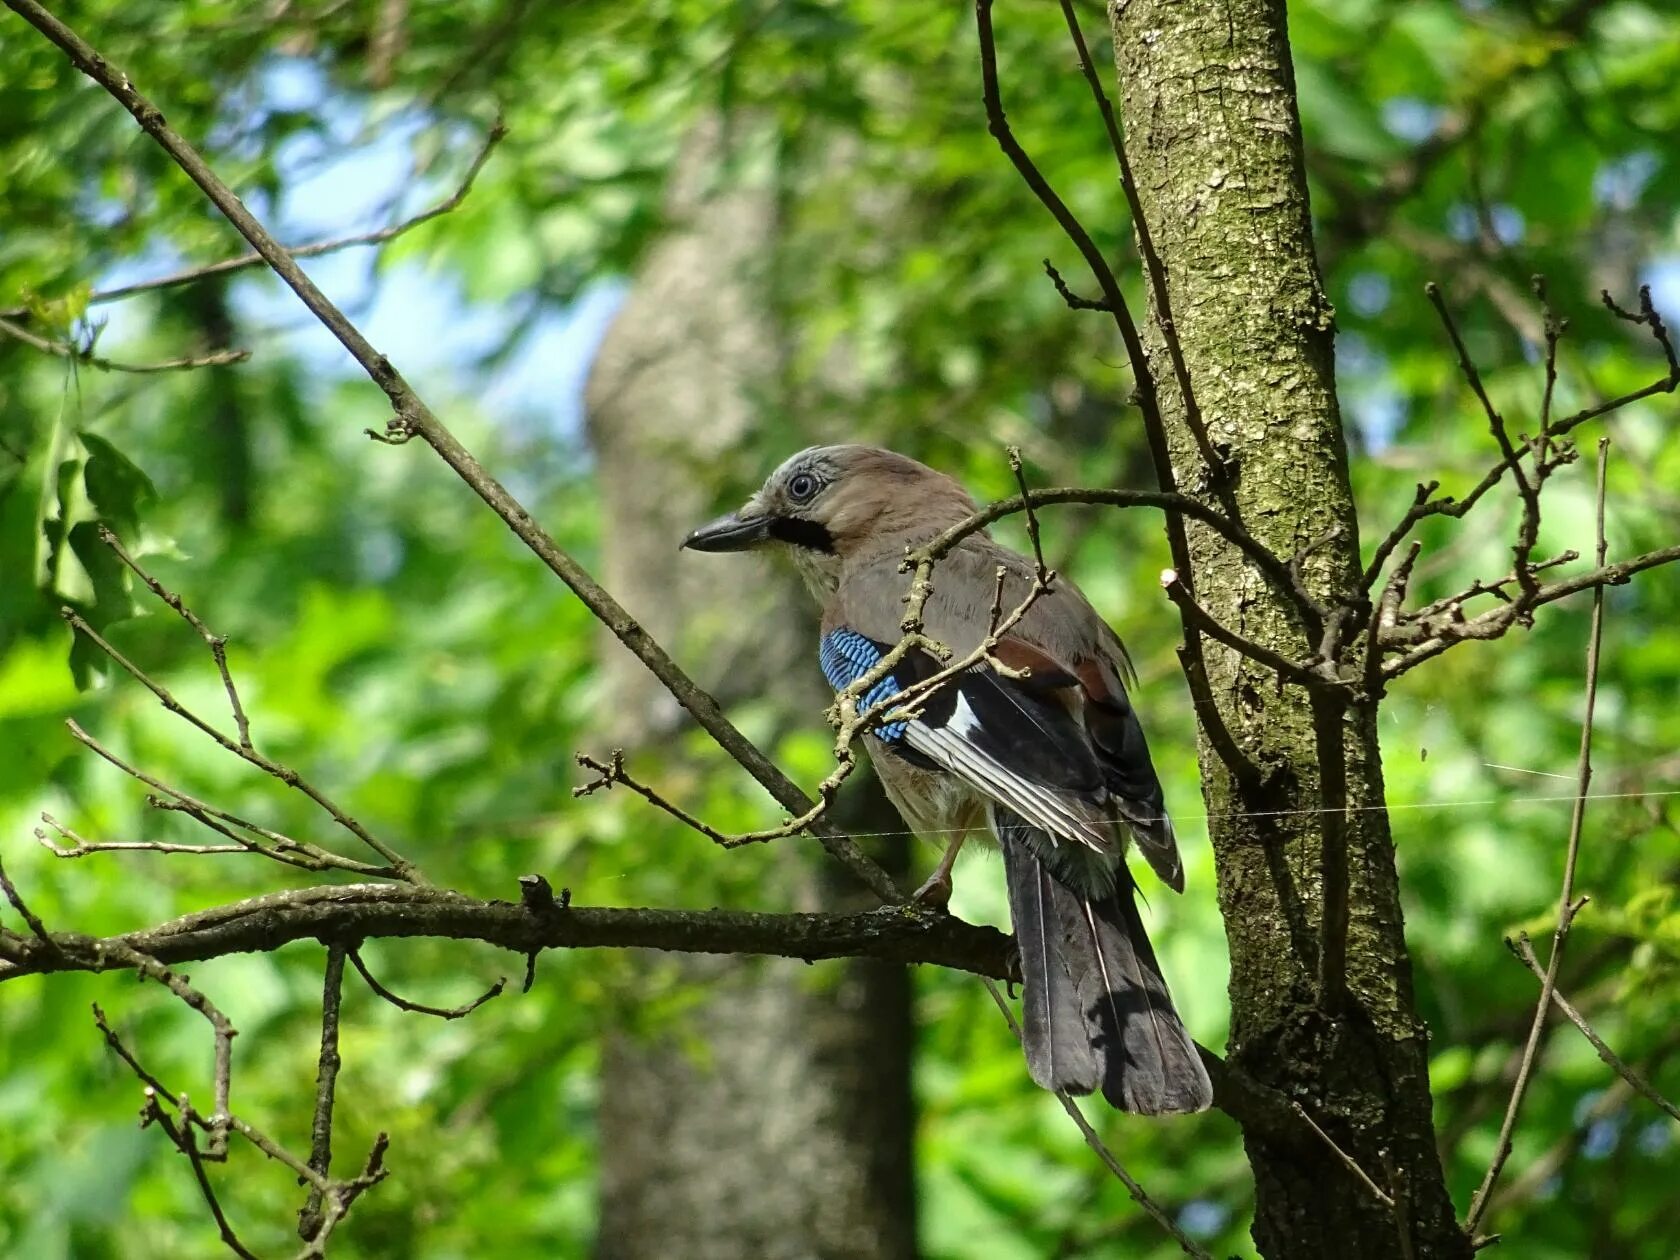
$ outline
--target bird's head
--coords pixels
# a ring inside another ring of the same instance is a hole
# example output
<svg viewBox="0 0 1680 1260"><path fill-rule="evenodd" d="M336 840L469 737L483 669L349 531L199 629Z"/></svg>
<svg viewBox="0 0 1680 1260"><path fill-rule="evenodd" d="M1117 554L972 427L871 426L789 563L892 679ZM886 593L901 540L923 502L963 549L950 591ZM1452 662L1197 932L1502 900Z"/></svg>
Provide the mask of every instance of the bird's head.
<svg viewBox="0 0 1680 1260"><path fill-rule="evenodd" d="M811 447L787 459L740 509L696 529L683 541L684 548L709 552L739 551L775 545L789 552L805 579L820 595L833 589L845 558L867 547L904 545L923 540L973 513L974 501L956 481L914 460L881 448L858 445Z"/></svg>

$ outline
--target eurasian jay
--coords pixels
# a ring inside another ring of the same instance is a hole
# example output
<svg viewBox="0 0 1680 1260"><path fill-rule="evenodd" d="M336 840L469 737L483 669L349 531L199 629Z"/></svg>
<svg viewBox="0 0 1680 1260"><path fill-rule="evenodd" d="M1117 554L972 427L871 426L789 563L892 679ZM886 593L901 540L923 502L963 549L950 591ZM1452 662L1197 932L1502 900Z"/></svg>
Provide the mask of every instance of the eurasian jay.
<svg viewBox="0 0 1680 1260"><path fill-rule="evenodd" d="M864 740L886 792L914 832L949 845L923 897L949 896L951 863L968 833L988 826L1001 848L1023 978L1024 1044L1031 1076L1042 1087L1083 1095L1098 1090L1121 1110L1150 1114L1200 1111L1211 1104L1210 1080L1174 1007L1136 906L1136 886L1123 856L1128 836L1167 886L1182 891L1183 873L1162 790L1123 682L1130 665L1119 640L1072 584L1059 576L997 644L993 654L1016 678L977 663L915 702L916 716L879 724ZM820 664L836 691L857 679L898 641L908 578L899 568L907 550L974 514L975 502L956 481L912 459L877 447L842 445L806 449L784 462L740 510L694 530L684 547L720 553L776 544L787 551L822 607ZM961 657L979 646L989 634L997 569L1005 569L1004 609L1020 604L1034 576L1032 561L975 532L937 564L923 618L925 633ZM859 702L860 713L934 673L940 665L926 652L913 651Z"/></svg>

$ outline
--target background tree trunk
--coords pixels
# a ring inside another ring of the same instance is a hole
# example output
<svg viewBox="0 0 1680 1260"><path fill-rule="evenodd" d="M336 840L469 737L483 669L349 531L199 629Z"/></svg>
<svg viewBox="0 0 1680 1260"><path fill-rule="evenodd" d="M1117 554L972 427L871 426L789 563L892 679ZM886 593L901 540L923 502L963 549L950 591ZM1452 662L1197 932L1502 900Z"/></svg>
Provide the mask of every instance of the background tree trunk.
<svg viewBox="0 0 1680 1260"><path fill-rule="evenodd" d="M1210 681L1224 724L1261 772L1261 787L1243 791L1203 736L1200 757L1231 957L1231 1064L1312 1108L1315 1118L1366 1171L1407 1205L1399 1225L1324 1144L1294 1133L1244 1132L1256 1180L1255 1240L1267 1257L1465 1257L1471 1249L1456 1224L1432 1133L1426 1030L1415 1011L1393 850L1383 800L1374 705L1335 720L1345 736L1349 909L1346 1013L1328 1013L1316 994L1322 899L1321 814L1239 817L1259 811L1320 809L1324 799L1311 705L1301 687L1281 688L1270 671L1209 644ZM1323 291L1313 248L1295 87L1282 0L1236 0L1217 6L1158 0L1120 0L1111 7L1127 145L1147 221L1167 276L1172 315L1212 443L1229 453L1241 515L1260 539L1284 557L1323 540L1306 568L1315 590L1346 592L1359 574L1358 536L1334 384L1332 311ZM1301 656L1302 631L1274 590L1210 531L1191 527L1197 596L1217 619L1291 656ZM1180 489L1203 495L1208 487L1161 338L1161 311L1153 308L1149 344Z"/></svg>
<svg viewBox="0 0 1680 1260"><path fill-rule="evenodd" d="M651 1038L615 1031L604 1041L600 1113L600 1260L911 1260L916 1255L912 1152L910 988L903 967L857 961L812 967L786 960L669 958L639 960L667 976L673 967L703 997ZM721 698L767 697L790 722L815 723L825 702L815 662L815 616L791 576L744 557L700 558L676 550L682 534L713 511L725 457L755 428L774 388L776 343L755 261L769 255L775 229L773 188L723 167L725 131L716 121L692 136L668 195L669 235L652 250L600 353L589 383L589 420L604 499L604 581L659 641L674 650ZM876 903L836 884L806 841L794 839L721 857L761 870L765 905L841 909ZM602 637L619 744L653 744L678 730L682 716L667 692L619 645Z"/></svg>

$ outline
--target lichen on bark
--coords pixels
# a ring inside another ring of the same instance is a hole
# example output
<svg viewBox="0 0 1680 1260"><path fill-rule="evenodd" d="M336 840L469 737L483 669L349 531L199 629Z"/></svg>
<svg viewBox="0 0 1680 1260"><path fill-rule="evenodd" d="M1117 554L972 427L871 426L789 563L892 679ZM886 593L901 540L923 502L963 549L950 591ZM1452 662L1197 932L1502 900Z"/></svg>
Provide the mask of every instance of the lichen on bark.
<svg viewBox="0 0 1680 1260"><path fill-rule="evenodd" d="M1241 787L1203 735L1199 752L1230 952L1231 1065L1300 1102L1378 1184L1401 1189L1402 1212L1392 1214L1358 1183L1329 1146L1306 1135L1250 1126L1244 1136L1256 1180L1255 1242L1266 1257L1464 1257L1471 1250L1454 1217L1432 1131L1426 1032L1415 1011L1393 848L1384 811L1374 704L1357 704L1340 719L1347 785L1347 1002L1321 1002L1317 983L1323 884L1320 748L1308 695L1261 666L1209 643L1208 674L1221 720L1261 773L1258 785ZM1358 535L1334 382L1333 319L1313 250L1300 125L1283 5L1272 0L1189 3L1172 0L1119 0L1110 8L1127 151L1167 285L1168 311L1152 300L1146 340L1179 489L1213 499L1210 477L1185 420L1185 404L1165 352L1164 324L1174 327L1212 445L1228 460L1230 494L1251 532L1285 558L1310 548L1302 568L1320 597L1347 594L1359 575ZM1293 659L1312 652L1290 602L1218 535L1192 523L1189 533L1197 596L1217 619Z"/></svg>

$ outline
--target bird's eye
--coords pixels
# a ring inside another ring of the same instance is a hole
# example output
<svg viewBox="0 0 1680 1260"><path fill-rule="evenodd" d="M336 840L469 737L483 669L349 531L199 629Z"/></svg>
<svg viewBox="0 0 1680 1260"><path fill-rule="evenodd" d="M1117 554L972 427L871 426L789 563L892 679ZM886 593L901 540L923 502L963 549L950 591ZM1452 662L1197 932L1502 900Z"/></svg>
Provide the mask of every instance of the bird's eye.
<svg viewBox="0 0 1680 1260"><path fill-rule="evenodd" d="M794 476L788 483L788 494L794 500L802 503L811 499L820 487L816 478L811 474L802 472Z"/></svg>

